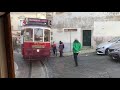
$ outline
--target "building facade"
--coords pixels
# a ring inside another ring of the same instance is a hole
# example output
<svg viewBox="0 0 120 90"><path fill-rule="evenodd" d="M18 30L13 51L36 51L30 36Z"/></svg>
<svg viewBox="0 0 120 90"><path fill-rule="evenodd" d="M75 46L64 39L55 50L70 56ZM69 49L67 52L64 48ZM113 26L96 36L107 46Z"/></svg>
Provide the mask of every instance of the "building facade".
<svg viewBox="0 0 120 90"><path fill-rule="evenodd" d="M46 12L11 12L10 14L11 18L11 22L12 30L20 30L22 26L22 23L25 18L35 18L46 19Z"/></svg>
<svg viewBox="0 0 120 90"><path fill-rule="evenodd" d="M58 45L59 41L63 41L65 45L65 48L64 52L67 52L72 51L72 45L75 38L76 38L81 42L83 47L88 47L93 48L95 49L97 45L108 40L109 40L114 37L120 36L120 17L120 13L118 12L58 12L53 14L52 24L53 36L53 41L55 41Z"/></svg>
<svg viewBox="0 0 120 90"><path fill-rule="evenodd" d="M31 18L35 18L48 19L52 20L52 26L51 39L57 43L57 47L59 45L59 41L63 41L65 45L65 47L64 52L68 52L72 51L72 45L75 38L77 38L81 43L83 47L96 48L96 46L102 42L109 40L114 37L120 36L120 13L118 12L11 12L11 21L12 31L20 31L22 26L22 22L26 17Z"/></svg>

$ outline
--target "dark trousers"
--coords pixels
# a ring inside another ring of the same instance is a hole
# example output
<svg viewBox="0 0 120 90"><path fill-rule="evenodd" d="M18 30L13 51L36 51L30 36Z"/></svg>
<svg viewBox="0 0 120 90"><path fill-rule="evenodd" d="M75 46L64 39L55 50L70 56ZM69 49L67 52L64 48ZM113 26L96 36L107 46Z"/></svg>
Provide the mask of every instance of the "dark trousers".
<svg viewBox="0 0 120 90"><path fill-rule="evenodd" d="M53 51L54 56L56 52L54 48Z"/></svg>
<svg viewBox="0 0 120 90"><path fill-rule="evenodd" d="M53 50L53 54L57 56L57 49L55 47Z"/></svg>
<svg viewBox="0 0 120 90"><path fill-rule="evenodd" d="M63 51L61 49L60 53L60 57L64 56L63 55Z"/></svg>
<svg viewBox="0 0 120 90"><path fill-rule="evenodd" d="M77 60L78 53L74 53L74 57L75 65L78 66L78 60L77 62L78 58Z"/></svg>

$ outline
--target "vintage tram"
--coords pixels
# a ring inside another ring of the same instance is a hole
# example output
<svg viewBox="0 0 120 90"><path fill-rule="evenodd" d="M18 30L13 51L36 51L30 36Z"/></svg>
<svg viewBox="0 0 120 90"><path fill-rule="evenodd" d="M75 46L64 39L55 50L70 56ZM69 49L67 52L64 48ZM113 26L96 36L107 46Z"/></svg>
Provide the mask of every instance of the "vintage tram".
<svg viewBox="0 0 120 90"><path fill-rule="evenodd" d="M30 18L26 18L23 22L24 25L23 26L21 32L21 41L22 55L24 60L36 60L46 57L48 57L49 59L50 55L50 50L51 34L50 36L51 28L51 21L46 19Z"/></svg>

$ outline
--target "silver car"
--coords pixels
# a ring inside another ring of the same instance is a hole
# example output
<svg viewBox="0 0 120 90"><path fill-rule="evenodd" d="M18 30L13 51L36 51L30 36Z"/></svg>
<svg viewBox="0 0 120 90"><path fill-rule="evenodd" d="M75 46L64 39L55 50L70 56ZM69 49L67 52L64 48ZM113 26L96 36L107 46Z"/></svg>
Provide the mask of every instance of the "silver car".
<svg viewBox="0 0 120 90"><path fill-rule="evenodd" d="M97 54L103 54L107 55L108 53L108 51L109 47L115 44L120 42L120 37L115 37L117 38L114 38L111 40L107 42L102 43L97 46L96 51Z"/></svg>
<svg viewBox="0 0 120 90"><path fill-rule="evenodd" d="M109 48L108 52L110 57L112 57L112 59L120 59L120 43L116 43L118 44L115 44L110 47Z"/></svg>

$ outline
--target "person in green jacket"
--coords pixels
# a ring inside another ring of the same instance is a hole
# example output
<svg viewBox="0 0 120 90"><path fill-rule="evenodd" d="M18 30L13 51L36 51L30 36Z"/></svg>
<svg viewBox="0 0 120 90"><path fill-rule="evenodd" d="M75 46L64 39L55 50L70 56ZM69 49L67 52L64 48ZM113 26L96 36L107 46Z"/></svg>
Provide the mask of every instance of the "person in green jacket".
<svg viewBox="0 0 120 90"><path fill-rule="evenodd" d="M73 52L75 64L75 66L78 66L77 57L82 47L80 42L76 39L75 39L73 43Z"/></svg>

